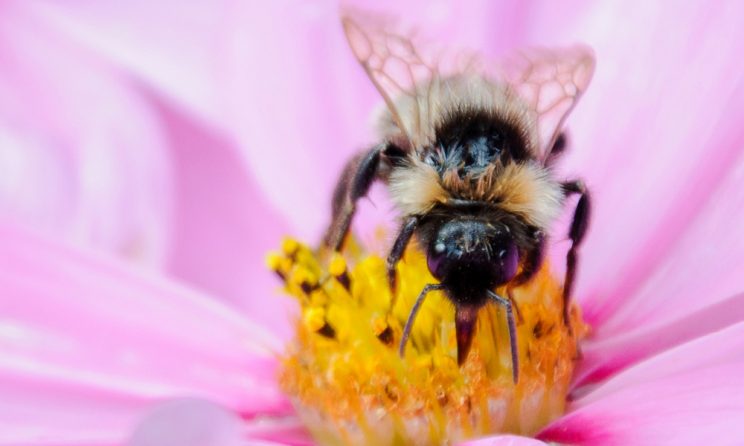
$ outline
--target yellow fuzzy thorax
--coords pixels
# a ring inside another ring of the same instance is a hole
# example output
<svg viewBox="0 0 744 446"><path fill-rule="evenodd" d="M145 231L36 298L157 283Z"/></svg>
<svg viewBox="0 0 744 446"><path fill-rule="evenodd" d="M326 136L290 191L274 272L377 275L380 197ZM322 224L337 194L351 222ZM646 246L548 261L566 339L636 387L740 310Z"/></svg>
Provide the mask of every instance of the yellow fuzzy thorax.
<svg viewBox="0 0 744 446"><path fill-rule="evenodd" d="M286 291L300 302L301 316L297 323L296 334L283 359L280 383L295 404L299 414L319 443L333 445L450 444L463 439L499 432L531 435L563 412L577 353L577 341L587 332L577 307L571 309L573 336L562 322L561 286L545 267L530 283L512 292L519 310L517 326L520 367L518 385L513 383L507 325L503 311L490 304L480 310L472 348L465 363L458 367L453 304L440 292L431 293L418 313L404 359L398 356L398 346L405 323L415 299L426 284L436 282L428 271L424 255L412 243L398 267L398 285L395 300L388 289L384 259L374 255L365 255L357 246L347 250L344 257L334 254L323 260L306 246L288 238L283 244L282 252L269 255L268 265L284 279Z"/></svg>

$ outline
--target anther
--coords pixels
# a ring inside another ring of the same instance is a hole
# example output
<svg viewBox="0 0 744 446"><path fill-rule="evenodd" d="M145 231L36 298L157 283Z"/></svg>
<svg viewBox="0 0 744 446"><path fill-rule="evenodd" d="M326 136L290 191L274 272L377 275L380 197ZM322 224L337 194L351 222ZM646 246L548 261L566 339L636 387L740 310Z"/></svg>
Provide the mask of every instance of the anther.
<svg viewBox="0 0 744 446"><path fill-rule="evenodd" d="M295 255L299 247L299 243L295 240L291 238L287 237L282 240L281 248L285 255L291 258Z"/></svg>
<svg viewBox="0 0 744 446"><path fill-rule="evenodd" d="M377 317L373 322L373 331L377 337L380 341L387 345L392 345L393 341L393 331L387 321L385 317Z"/></svg>
<svg viewBox="0 0 744 446"><path fill-rule="evenodd" d="M329 265L329 273L348 291L350 291L350 287L351 285L349 276L347 270L345 259L338 252L334 252Z"/></svg>
<svg viewBox="0 0 744 446"><path fill-rule="evenodd" d="M286 282L286 276L281 268L282 264L282 257L279 253L275 252L271 252L265 257L266 266L276 274L282 281Z"/></svg>

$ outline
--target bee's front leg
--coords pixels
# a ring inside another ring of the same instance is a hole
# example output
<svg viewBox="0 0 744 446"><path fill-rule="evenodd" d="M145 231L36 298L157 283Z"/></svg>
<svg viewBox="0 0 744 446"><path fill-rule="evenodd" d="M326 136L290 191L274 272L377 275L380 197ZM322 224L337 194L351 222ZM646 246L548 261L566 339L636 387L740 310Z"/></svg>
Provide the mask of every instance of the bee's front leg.
<svg viewBox="0 0 744 446"><path fill-rule="evenodd" d="M390 252L388 256L386 264L387 272L387 276L391 293L395 294L397 280L396 279L396 267L402 256L411 238L414 233L419 221L419 217L415 216L411 216L404 221L402 226Z"/></svg>
<svg viewBox="0 0 744 446"><path fill-rule="evenodd" d="M569 306L575 279L578 257L578 249L585 236L589 224L590 214L590 198L589 193L583 182L578 180L563 183L562 187L566 196L579 193L580 197L575 209L574 214L569 232L569 237L572 243L567 255L566 272L563 291L563 316L564 322L570 331L571 329L569 314Z"/></svg>
<svg viewBox="0 0 744 446"><path fill-rule="evenodd" d="M367 152L361 153L350 160L345 167L334 191L332 206L332 221L324 239L327 246L336 251L340 251L342 247L350 228L351 222L356 211L356 205L359 199L366 196L374 180L378 179L381 155L385 147L384 145L378 145Z"/></svg>

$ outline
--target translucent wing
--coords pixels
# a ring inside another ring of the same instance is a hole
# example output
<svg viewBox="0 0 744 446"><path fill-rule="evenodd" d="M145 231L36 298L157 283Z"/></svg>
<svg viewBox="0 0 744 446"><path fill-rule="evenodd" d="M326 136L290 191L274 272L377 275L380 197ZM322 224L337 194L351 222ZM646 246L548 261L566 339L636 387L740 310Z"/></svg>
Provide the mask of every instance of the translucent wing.
<svg viewBox="0 0 744 446"><path fill-rule="evenodd" d="M426 128L426 123L431 121L426 114L431 112L428 102L431 97L432 80L456 73L471 70L470 65L475 65L478 61L472 54L464 52L449 54L442 50L416 42L414 32L406 35L390 31L390 22L373 16L355 14L354 17L347 15L342 18L342 23L351 48L356 57L383 98L396 125L415 149L430 129ZM405 116L399 108L402 99L406 97L412 100L406 102L407 106L412 106L414 110L406 110Z"/></svg>
<svg viewBox="0 0 744 446"><path fill-rule="evenodd" d="M505 79L536 114L536 121L539 144L537 158L543 162L546 161L562 129L563 123L589 84L594 71L595 63L593 51L587 47L578 45L569 48L553 49L533 49L522 52L504 62L501 70Z"/></svg>
<svg viewBox="0 0 744 446"><path fill-rule="evenodd" d="M431 111L432 91L444 84L432 81L460 74L479 75L516 93L504 97L518 97L526 108L534 113L538 141L535 156L544 163L561 131L563 123L588 85L594 70L594 58L591 49L581 46L559 49L533 49L521 52L499 63L485 61L473 53L465 51L445 51L416 40L414 34L405 35L390 31L390 21L364 15L345 15L342 21L347 38L356 57L385 101L396 125L415 149L420 143L430 139ZM414 110L401 109L402 104ZM401 97L412 100L400 101Z"/></svg>

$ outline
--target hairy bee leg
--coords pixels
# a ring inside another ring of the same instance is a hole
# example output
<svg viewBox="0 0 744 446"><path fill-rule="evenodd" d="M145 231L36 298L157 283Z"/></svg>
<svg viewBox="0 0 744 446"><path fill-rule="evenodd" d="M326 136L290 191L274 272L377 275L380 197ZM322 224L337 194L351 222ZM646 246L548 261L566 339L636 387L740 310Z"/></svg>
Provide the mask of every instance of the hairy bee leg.
<svg viewBox="0 0 744 446"><path fill-rule="evenodd" d="M396 286L396 265L400 260L418 224L419 218L416 216L411 216L403 224L388 256L386 262L387 276L390 289L394 296Z"/></svg>
<svg viewBox="0 0 744 446"><path fill-rule="evenodd" d="M575 281L575 277L578 259L578 250L584 238L588 227L591 209L589 193L582 181L578 180L564 183L562 185L565 194L581 194L575 209L573 218L569 232L569 237L572 243L567 255L566 262L566 272L563 291L563 319L566 326L570 332L572 329L569 316L569 305Z"/></svg>
<svg viewBox="0 0 744 446"><path fill-rule="evenodd" d="M505 308L506 312L507 321L510 340L510 348L512 364L513 380L515 384L518 382L519 372L519 360L517 340L517 336L515 320L511 301L502 297L495 293L489 290L488 293L491 298L498 304Z"/></svg>
<svg viewBox="0 0 744 446"><path fill-rule="evenodd" d="M409 314L409 316L405 326L399 347L399 356L404 358L405 349L414 322L418 312L426 297L429 292L442 289L445 287L440 284L427 284L420 293Z"/></svg>
<svg viewBox="0 0 744 446"><path fill-rule="evenodd" d="M332 221L325 237L325 244L334 250L339 251L342 247L350 228L351 222L356 211L356 205L359 199L366 196L373 182L378 176L381 155L384 145L378 145L367 152L359 154L350 160L345 167L334 191L332 207Z"/></svg>

